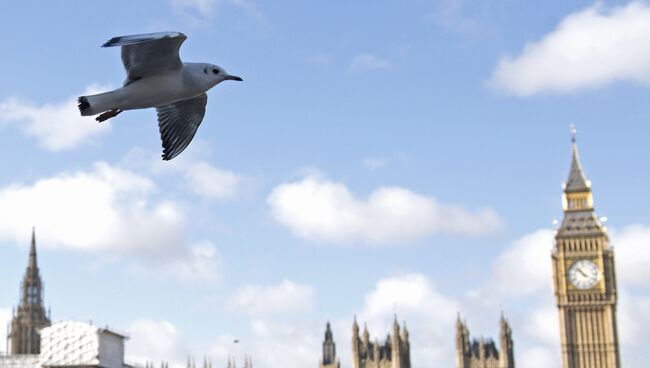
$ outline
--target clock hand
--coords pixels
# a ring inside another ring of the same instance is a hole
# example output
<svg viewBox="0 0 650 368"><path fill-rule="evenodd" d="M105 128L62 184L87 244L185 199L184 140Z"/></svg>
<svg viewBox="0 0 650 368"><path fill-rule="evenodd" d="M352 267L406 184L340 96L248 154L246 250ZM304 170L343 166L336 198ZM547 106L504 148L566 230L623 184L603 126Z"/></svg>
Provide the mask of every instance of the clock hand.
<svg viewBox="0 0 650 368"><path fill-rule="evenodd" d="M584 273L582 269L578 268L577 271L581 274L586 277L588 277L588 276L585 272Z"/></svg>

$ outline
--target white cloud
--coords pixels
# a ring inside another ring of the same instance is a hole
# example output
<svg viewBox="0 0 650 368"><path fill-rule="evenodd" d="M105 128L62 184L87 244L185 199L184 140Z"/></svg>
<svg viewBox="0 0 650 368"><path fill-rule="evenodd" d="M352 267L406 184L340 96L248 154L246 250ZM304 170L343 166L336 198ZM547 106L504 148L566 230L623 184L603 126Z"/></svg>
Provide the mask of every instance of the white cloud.
<svg viewBox="0 0 650 368"><path fill-rule="evenodd" d="M7 308L0 308L0 335L3 341L5 337L6 337L9 331L7 329L8 324L11 322L12 315L11 314L11 309ZM4 352L5 354L5 344L0 344L0 353Z"/></svg>
<svg viewBox="0 0 650 368"><path fill-rule="evenodd" d="M148 202L148 194L154 189L154 183L148 179L135 173L114 167L104 162L97 162L89 172L64 173L51 177L41 179L30 185L13 184L0 189L0 238L24 243L33 224L37 227L37 233L44 246L83 249L110 249L128 252L145 251L155 246L159 252L164 253L175 249L175 245L182 242L182 231L185 219L181 209L176 203L163 201L152 204Z"/></svg>
<svg viewBox="0 0 650 368"><path fill-rule="evenodd" d="M373 337L379 338L380 343L384 341L386 332L390 331L395 312L401 320L405 320L409 329L412 355L411 353L412 366L449 366L453 364L454 344L453 336L458 302L438 292L427 278L420 274L407 274L380 279L372 290L365 295L363 306L357 319L360 323L367 322L369 331Z"/></svg>
<svg viewBox="0 0 650 368"><path fill-rule="evenodd" d="M515 241L513 245L499 255L493 265L493 277L489 283L490 287L501 295L529 294L552 287L551 249L553 249L555 232L549 229L544 229L526 235Z"/></svg>
<svg viewBox="0 0 650 368"><path fill-rule="evenodd" d="M480 236L497 233L501 228L502 222L498 215L489 208L470 211L459 205L447 205L438 203L434 198L424 196L400 187L382 187L377 189L366 199L356 199L344 184L331 181L315 175L311 175L299 181L282 184L274 188L267 200L273 218L299 236L310 240L343 243L360 241L371 243L385 243L409 241L437 233L470 236Z"/></svg>
<svg viewBox="0 0 650 368"><path fill-rule="evenodd" d="M372 70L375 69L382 69L386 68L390 66L390 62L388 60L382 59L371 53L364 52L357 55L353 58L349 65L348 70L351 71Z"/></svg>
<svg viewBox="0 0 650 368"><path fill-rule="evenodd" d="M650 297L633 292L632 289L627 290L619 286L619 298L618 315L622 365L633 367L648 367L647 352L647 346L646 342L650 339Z"/></svg>
<svg viewBox="0 0 650 368"><path fill-rule="evenodd" d="M301 368L316 365L320 356L319 352L322 341L320 341L320 334L316 325L312 324L290 323L275 323L267 320L257 319L252 321L251 326L253 337L252 349L253 357L258 360L254 361L254 367L271 368L279 367L294 368Z"/></svg>
<svg viewBox="0 0 650 368"><path fill-rule="evenodd" d="M18 125L24 134L37 140L42 147L50 151L58 151L69 150L90 142L94 137L110 132L110 124L99 124L91 118L81 117L77 107L76 96L61 102L52 104L46 104L39 106L12 97L0 102L0 122L5 125L14 124ZM84 95L98 93L104 89L98 86L91 86L83 93Z"/></svg>
<svg viewBox="0 0 650 368"><path fill-rule="evenodd" d="M501 59L493 74L491 84L495 87L516 95L529 96L544 92L566 93L581 89L603 86L614 82L625 81L650 84L650 45L647 41L650 37L650 6L640 1L633 1L624 6L608 7L599 2L581 11L571 14L562 20L556 29L538 41L527 44L521 54L515 57L506 56Z"/></svg>
<svg viewBox="0 0 650 368"><path fill-rule="evenodd" d="M189 350L183 337L174 325L167 321L158 321L147 319L139 319L130 324L128 332L130 338L127 342L125 355L126 359L129 363L137 363L143 365L148 362L154 362L156 366L161 362L165 361L169 363L170 367L179 368L183 368L186 357L189 355Z"/></svg>
<svg viewBox="0 0 650 368"><path fill-rule="evenodd" d="M245 285L237 289L233 295L227 300L227 306L231 309L253 315L283 314L309 311L313 307L314 290L310 285L299 284L285 279L277 285Z"/></svg>
<svg viewBox="0 0 650 368"><path fill-rule="evenodd" d="M124 164L135 169L142 169L147 170L154 175L174 175L181 174L184 178L184 184L195 194L209 199L220 200L232 199L238 196L249 183L248 178L228 170L219 168L203 160L189 152L171 161L162 161L158 153L153 154L138 148L134 148L127 154Z"/></svg>
<svg viewBox="0 0 650 368"><path fill-rule="evenodd" d="M91 170L60 174L38 180L31 184L13 184L0 188L0 240L27 244L32 225L36 226L39 243L44 247L60 247L88 251L105 251L119 256L128 255L165 266L167 272L177 271L179 276L183 278L190 274L210 279L215 271L218 258L213 246L201 245L190 248L186 247L185 237L187 216L182 206L170 200L154 200L155 185L150 179L134 172L116 167L104 162L96 162Z"/></svg>
<svg viewBox="0 0 650 368"><path fill-rule="evenodd" d="M559 350L538 346L533 346L535 347L524 349L515 359L516 365L523 365L518 362L526 362L525 367L528 368L561 368ZM514 344L517 344L516 340Z"/></svg>
<svg viewBox="0 0 650 368"><path fill-rule="evenodd" d="M189 182L190 186L195 193L202 196L215 199L224 199L234 197L238 192L242 185L243 180L240 176L230 171L219 169L205 162L198 162L186 167L185 175Z"/></svg>
<svg viewBox="0 0 650 368"><path fill-rule="evenodd" d="M213 358L214 366L225 366L229 358L236 360L237 366L242 367L244 357L250 357L255 368L273 368L277 367L292 368L301 368L310 366L318 363L322 332L322 326L309 322L303 322L295 321L291 322L273 321L261 318L254 318L249 323L250 332L242 336L237 336L230 334L221 335L208 344L208 352Z"/></svg>
<svg viewBox="0 0 650 368"><path fill-rule="evenodd" d="M648 280L650 280L650 250L650 226L640 225L633 225L624 228L620 231L612 231L612 244L615 250L615 260L617 268L617 277L619 281L632 285L641 286L648 286Z"/></svg>
<svg viewBox="0 0 650 368"><path fill-rule="evenodd" d="M528 311L524 314L525 323L520 324L522 330L520 334L526 337L526 339L537 344L540 344L552 350L559 348L560 332L559 318L557 308L555 304L555 300L551 297L551 292L547 293L548 298L543 298L543 302Z"/></svg>

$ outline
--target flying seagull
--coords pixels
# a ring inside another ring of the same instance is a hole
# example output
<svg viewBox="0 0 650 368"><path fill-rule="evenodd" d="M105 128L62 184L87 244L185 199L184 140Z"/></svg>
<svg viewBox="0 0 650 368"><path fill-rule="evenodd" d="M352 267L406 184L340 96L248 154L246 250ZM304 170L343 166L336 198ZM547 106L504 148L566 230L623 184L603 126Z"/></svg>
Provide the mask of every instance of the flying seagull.
<svg viewBox="0 0 650 368"><path fill-rule="evenodd" d="M78 106L82 116L89 116L100 114L95 120L102 122L115 116L125 110L155 108L157 112L159 130L161 135L163 149L162 160L170 160L177 156L189 145L204 117L207 100L206 92L216 85L226 80L243 81L240 77L230 75L221 67L206 63L183 63L179 56L179 49L187 37L180 32L161 32L155 33L114 37L101 46L104 47L121 46L121 58L128 76L121 88L105 93L78 97Z"/></svg>

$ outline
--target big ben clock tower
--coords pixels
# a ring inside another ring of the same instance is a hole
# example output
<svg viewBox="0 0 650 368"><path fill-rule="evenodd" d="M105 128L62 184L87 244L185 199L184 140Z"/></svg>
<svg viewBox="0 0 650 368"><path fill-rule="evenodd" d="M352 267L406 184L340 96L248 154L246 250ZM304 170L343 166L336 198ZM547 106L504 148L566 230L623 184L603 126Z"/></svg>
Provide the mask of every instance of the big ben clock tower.
<svg viewBox="0 0 650 368"><path fill-rule="evenodd" d="M552 253L554 288L560 321L561 345L563 368L620 368L616 315L617 294L613 251L610 246L607 231L594 212L591 184L586 178L581 167L573 128L572 147L572 161L568 179L564 186L563 201L564 217L555 237L555 246Z"/></svg>

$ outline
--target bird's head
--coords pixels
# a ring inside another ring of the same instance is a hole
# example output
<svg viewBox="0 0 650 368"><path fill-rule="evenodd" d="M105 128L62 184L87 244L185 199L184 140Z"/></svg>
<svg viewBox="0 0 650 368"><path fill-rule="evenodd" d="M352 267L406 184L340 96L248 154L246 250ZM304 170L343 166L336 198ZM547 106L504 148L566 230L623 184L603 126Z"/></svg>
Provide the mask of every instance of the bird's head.
<svg viewBox="0 0 650 368"><path fill-rule="evenodd" d="M224 69L218 66L211 64L203 64L203 76L212 87L226 80L243 81L240 77L228 74Z"/></svg>

